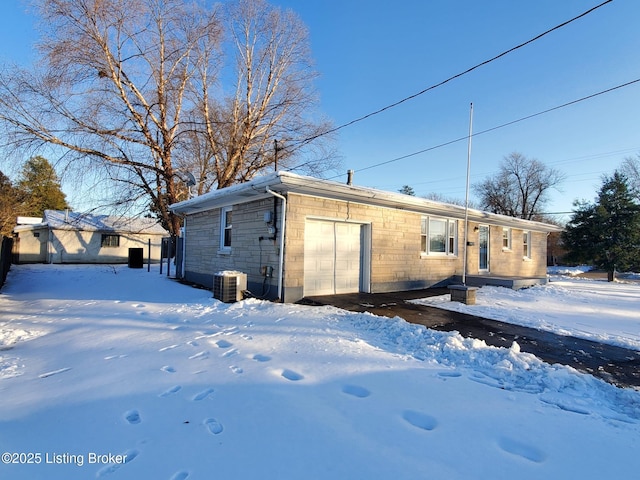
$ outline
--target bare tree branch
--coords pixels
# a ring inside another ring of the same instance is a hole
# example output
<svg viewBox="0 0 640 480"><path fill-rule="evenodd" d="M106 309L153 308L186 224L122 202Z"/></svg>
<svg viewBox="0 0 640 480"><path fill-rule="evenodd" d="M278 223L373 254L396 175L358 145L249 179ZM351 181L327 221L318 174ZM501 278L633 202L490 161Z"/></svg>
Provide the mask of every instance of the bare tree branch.
<svg viewBox="0 0 640 480"><path fill-rule="evenodd" d="M564 175L555 169L551 169L536 159L530 159L515 151L503 159L498 174L473 186L474 191L480 198L481 207L495 213L530 220L541 220L541 207L546 203L549 190L553 188L557 188L564 179Z"/></svg>
<svg viewBox="0 0 640 480"><path fill-rule="evenodd" d="M276 163L287 167L295 155L306 155L305 169L319 173L337 165L325 137L312 145L300 145L288 140L311 137L315 132L327 130L327 124L311 117L316 99L311 84L317 74L311 65L306 29L295 14L272 7L263 0L236 0L215 8L196 0L33 0L42 22L42 37L38 48L42 59L36 69L6 67L0 70L0 125L5 128L4 145L34 151L45 148L62 152L65 170L75 167L79 177L91 172L116 185L111 194L114 204L123 205L128 196L136 205L143 197L173 235L179 232L180 221L167 207L188 195L183 179L186 171L197 173L198 193L248 180ZM227 29L228 64L222 64L223 32ZM230 91L222 89L222 81L232 77L234 84Z"/></svg>

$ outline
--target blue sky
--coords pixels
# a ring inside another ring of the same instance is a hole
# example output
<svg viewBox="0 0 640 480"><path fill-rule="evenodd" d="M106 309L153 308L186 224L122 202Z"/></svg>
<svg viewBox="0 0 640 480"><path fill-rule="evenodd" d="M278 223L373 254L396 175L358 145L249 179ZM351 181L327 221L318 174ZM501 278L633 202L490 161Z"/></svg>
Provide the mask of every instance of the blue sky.
<svg viewBox="0 0 640 480"><path fill-rule="evenodd" d="M433 192L455 198L464 199L467 155L466 140L378 167L370 167L468 135L470 102L474 104L474 132L482 131L571 101L640 78L638 20L640 16L640 3L635 0L617 0L521 49L386 112L340 130L337 146L345 169L354 169L356 184L394 191L406 184L412 186L419 196ZM272 0L273 4L296 10L309 29L313 56L320 75L316 85L320 95L322 113L338 126L413 94L492 57L601 3L601 0L400 0L393 2L378 0ZM502 157L516 151L540 161L567 174L561 193L553 191L547 212L570 212L574 199L594 200L603 174L609 174L627 157L640 153L640 83L473 138L471 164L472 184L496 172ZM36 38L20 0L4 1L0 21L1 57L27 62L31 59L30 46Z"/></svg>

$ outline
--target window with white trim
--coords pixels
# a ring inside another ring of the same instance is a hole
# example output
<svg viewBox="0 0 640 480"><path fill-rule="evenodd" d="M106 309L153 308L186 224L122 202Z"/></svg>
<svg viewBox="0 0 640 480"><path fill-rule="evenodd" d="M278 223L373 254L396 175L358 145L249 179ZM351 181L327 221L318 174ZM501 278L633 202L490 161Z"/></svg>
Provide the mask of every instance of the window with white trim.
<svg viewBox="0 0 640 480"><path fill-rule="evenodd" d="M503 235L502 240L503 244L502 246L503 250L511 250L511 241L512 235L511 228L504 227L503 230Z"/></svg>
<svg viewBox="0 0 640 480"><path fill-rule="evenodd" d="M425 217L421 218L421 252L431 255L457 255L457 243L458 221L456 220L436 217Z"/></svg>
<svg viewBox="0 0 640 480"><path fill-rule="evenodd" d="M523 257L529 259L531 258L531 232L529 231L523 231Z"/></svg>
<svg viewBox="0 0 640 480"><path fill-rule="evenodd" d="M232 207L228 206L221 209L220 236L220 249L231 250L232 234Z"/></svg>
<svg viewBox="0 0 640 480"><path fill-rule="evenodd" d="M120 235L114 234L102 234L101 237L101 247L119 247L120 245Z"/></svg>

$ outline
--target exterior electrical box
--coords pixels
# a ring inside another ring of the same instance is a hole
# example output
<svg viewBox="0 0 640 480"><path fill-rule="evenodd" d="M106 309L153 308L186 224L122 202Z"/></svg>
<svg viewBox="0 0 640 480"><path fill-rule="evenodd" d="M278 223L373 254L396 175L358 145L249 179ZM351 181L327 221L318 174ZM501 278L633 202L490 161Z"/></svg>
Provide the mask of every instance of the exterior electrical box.
<svg viewBox="0 0 640 480"><path fill-rule="evenodd" d="M247 277L245 273L233 271L223 271L214 275L213 284L213 297L225 303L232 303L243 299L243 293L247 288Z"/></svg>

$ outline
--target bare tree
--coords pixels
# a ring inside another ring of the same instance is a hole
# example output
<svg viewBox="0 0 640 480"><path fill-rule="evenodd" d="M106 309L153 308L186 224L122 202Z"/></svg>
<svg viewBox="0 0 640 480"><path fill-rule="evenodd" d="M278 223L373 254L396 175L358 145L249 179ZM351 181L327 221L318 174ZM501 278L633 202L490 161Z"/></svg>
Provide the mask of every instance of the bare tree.
<svg viewBox="0 0 640 480"><path fill-rule="evenodd" d="M305 150L307 160L301 169L317 174L335 168L337 164L334 153L326 150L327 142L315 142L316 150L310 151L305 140L329 129L328 123L313 119L308 115L317 100L312 85L318 73L312 68L307 31L298 16L291 11L272 7L263 0L241 0L227 6L225 17L230 47L226 72L236 80L233 91L220 97L212 95L206 69L202 70L198 105L204 120L204 128L190 137L191 142L198 145L202 155L190 157L198 163L189 167L199 174L198 182L206 186L205 190L214 186L220 188L248 180L268 168L292 167L293 156Z"/></svg>
<svg viewBox="0 0 640 480"><path fill-rule="evenodd" d="M311 106L310 82L315 74L308 64L305 30L293 14L273 9L261 0L241 0L232 7L207 7L205 2L169 0L33 0L43 24L40 69L3 68L0 72L0 123L6 128L8 145L33 152L53 147L80 176L101 174L99 180L119 185L108 192L113 205L142 205L154 211L173 235L178 234L180 223L167 206L187 197L183 176L197 164L201 190L244 181L275 161L274 139L283 142L278 155L284 163L293 150L286 149L286 138L306 138L309 131L316 132L312 122L304 120ZM235 96L225 96L222 86L229 74L220 68L225 22L235 27L228 34L239 55Z"/></svg>
<svg viewBox="0 0 640 480"><path fill-rule="evenodd" d="M436 192L431 192L422 196L422 197L428 200L460 206L466 206L466 202L464 198L460 199L461 198L449 197L444 195ZM469 208L478 208L473 202L469 202Z"/></svg>
<svg viewBox="0 0 640 480"><path fill-rule="evenodd" d="M102 167L106 175L125 188L129 202L143 194L173 235L179 230L179 220L168 211L167 205L180 199L173 156L190 81L198 61L197 55L203 43L214 44L219 37L220 27L216 10L200 8L197 4L176 0L106 0L99 2L88 0L38 0L35 5L42 20L43 34L39 49L43 61L41 70L28 71L4 70L0 75L0 119L9 130L14 145L35 148L51 144L69 153L68 160L82 161L86 168Z"/></svg>
<svg viewBox="0 0 640 480"><path fill-rule="evenodd" d="M629 189L636 201L640 202L640 154L635 157L626 157L621 165L620 172L625 175L629 183Z"/></svg>
<svg viewBox="0 0 640 480"><path fill-rule="evenodd" d="M530 220L541 220L541 207L548 201L547 194L551 188L557 188L564 179L564 175L557 170L549 168L537 159L530 159L519 153L515 152L503 158L498 174L483 181L473 186L473 190L480 198L481 207L494 213Z"/></svg>

